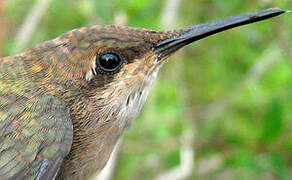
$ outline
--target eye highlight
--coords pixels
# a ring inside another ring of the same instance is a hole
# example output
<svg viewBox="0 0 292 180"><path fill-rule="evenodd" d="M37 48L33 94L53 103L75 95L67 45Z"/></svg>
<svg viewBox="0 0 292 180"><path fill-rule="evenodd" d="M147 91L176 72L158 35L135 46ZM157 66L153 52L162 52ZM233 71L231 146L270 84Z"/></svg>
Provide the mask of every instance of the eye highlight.
<svg viewBox="0 0 292 180"><path fill-rule="evenodd" d="M100 55L96 57L96 62L97 68L105 72L113 72L120 68L120 67L122 64L122 60L119 55L118 55L114 53L107 53Z"/></svg>

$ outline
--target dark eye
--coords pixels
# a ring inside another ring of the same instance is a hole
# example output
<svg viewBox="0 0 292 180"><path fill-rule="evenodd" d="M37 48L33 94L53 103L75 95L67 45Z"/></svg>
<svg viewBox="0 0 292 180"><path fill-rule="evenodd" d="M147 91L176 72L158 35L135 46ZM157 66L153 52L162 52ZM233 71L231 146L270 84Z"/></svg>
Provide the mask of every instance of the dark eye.
<svg viewBox="0 0 292 180"><path fill-rule="evenodd" d="M97 56L96 62L98 67L104 71L108 72L112 72L116 70L121 66L122 62L120 58L117 54L111 53L107 53L99 56Z"/></svg>

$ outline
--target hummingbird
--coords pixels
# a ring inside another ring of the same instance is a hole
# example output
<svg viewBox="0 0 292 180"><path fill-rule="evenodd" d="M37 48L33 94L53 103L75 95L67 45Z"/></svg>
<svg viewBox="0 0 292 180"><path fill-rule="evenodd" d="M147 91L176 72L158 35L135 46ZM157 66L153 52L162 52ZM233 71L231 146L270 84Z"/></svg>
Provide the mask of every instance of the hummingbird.
<svg viewBox="0 0 292 180"><path fill-rule="evenodd" d="M280 15L286 11L276 8L243 14L180 29L171 31L159 31L121 26L110 25L106 26L98 25L83 27L70 31L54 39L45 42L14 56L5 57L0 59L0 180L53 180L86 180L102 170L108 160L115 145L125 129L136 119L140 112L159 70L169 57L182 47L211 35L239 26L259 21Z"/></svg>

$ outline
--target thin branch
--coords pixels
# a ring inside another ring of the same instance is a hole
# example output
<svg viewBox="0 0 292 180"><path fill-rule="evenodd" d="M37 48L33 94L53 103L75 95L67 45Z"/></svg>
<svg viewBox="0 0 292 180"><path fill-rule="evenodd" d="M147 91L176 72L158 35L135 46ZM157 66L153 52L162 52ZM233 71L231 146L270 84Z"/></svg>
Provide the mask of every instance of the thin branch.
<svg viewBox="0 0 292 180"><path fill-rule="evenodd" d="M291 30L287 27L290 26L283 23L279 20L273 23L273 28L277 38L276 38L279 43L278 43L283 52L289 57L290 61L290 65L292 65L292 49L291 42L289 45L289 40L288 42L289 36L289 30Z"/></svg>
<svg viewBox="0 0 292 180"><path fill-rule="evenodd" d="M194 165L194 160L195 152L193 148L193 142L194 130L193 126L189 126L189 127L185 132L183 137L182 138L183 145L180 151L180 164L172 169L162 173L158 175L155 179L158 180L178 180L185 179L191 176ZM162 12L161 21L162 26L166 28L171 28L175 27L177 19L178 13L178 9L181 2L181 0L166 0L165 3L165 8ZM175 71L176 77L183 77L183 70L181 62L177 61L175 65ZM183 91L187 91L186 85L184 84L180 84L181 88L182 87ZM175 58L179 58L179 53ZM185 103L187 101L185 97L184 98ZM172 72L170 68L168 72ZM188 93L183 93L186 94Z"/></svg>
<svg viewBox="0 0 292 180"><path fill-rule="evenodd" d="M179 5L181 1L182 0L166 0L165 3L165 7L162 12L161 21L160 21L162 26L166 28L171 28L175 26L177 18L176 18L177 16Z"/></svg>
<svg viewBox="0 0 292 180"><path fill-rule="evenodd" d="M174 168L163 173L158 175L155 179L156 180L180 180L185 179L191 176L194 165L194 159L195 153L193 147L192 139L193 133L194 132L190 131L189 132L185 134L185 136L182 141L183 142L183 146L181 149L180 154L180 158L181 162L180 165Z"/></svg>
<svg viewBox="0 0 292 180"><path fill-rule="evenodd" d="M24 48L31 38L35 31L37 27L37 26L41 19L43 15L46 11L48 9L49 5L52 0L38 0L34 6L30 11L27 16L25 20L17 34L15 39L16 43L15 47L12 51L12 53L16 53L20 51Z"/></svg>
<svg viewBox="0 0 292 180"><path fill-rule="evenodd" d="M119 11L115 14L114 19L114 21L116 25L120 25L125 26L129 23L129 18L127 14L125 14L127 13L123 11Z"/></svg>
<svg viewBox="0 0 292 180"><path fill-rule="evenodd" d="M3 55L4 40L6 28L5 12L5 0L1 0L0 3L0 57L4 56Z"/></svg>

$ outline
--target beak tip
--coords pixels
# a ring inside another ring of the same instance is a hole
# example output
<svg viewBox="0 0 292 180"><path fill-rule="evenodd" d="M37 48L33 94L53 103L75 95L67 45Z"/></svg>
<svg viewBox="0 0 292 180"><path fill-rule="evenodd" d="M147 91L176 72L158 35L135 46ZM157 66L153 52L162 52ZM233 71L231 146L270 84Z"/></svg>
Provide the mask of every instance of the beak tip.
<svg viewBox="0 0 292 180"><path fill-rule="evenodd" d="M286 11L276 7L268 9L247 13L229 17L213 21L211 21L182 29L176 30L177 35L166 39L161 41L156 44L154 48L157 53L163 53L165 55L169 54L179 49L184 46L193 42L214 34L233 28L244 25L248 24L253 23L267 19L280 15L289 11Z"/></svg>
<svg viewBox="0 0 292 180"><path fill-rule="evenodd" d="M287 12L286 10L281 9L277 7L274 7L267 10L271 10L277 12L281 14Z"/></svg>
<svg viewBox="0 0 292 180"><path fill-rule="evenodd" d="M266 11L266 14L271 14L273 16L277 16L284 13L288 12L288 11L281 9L277 7L275 7L265 10L262 11Z"/></svg>

